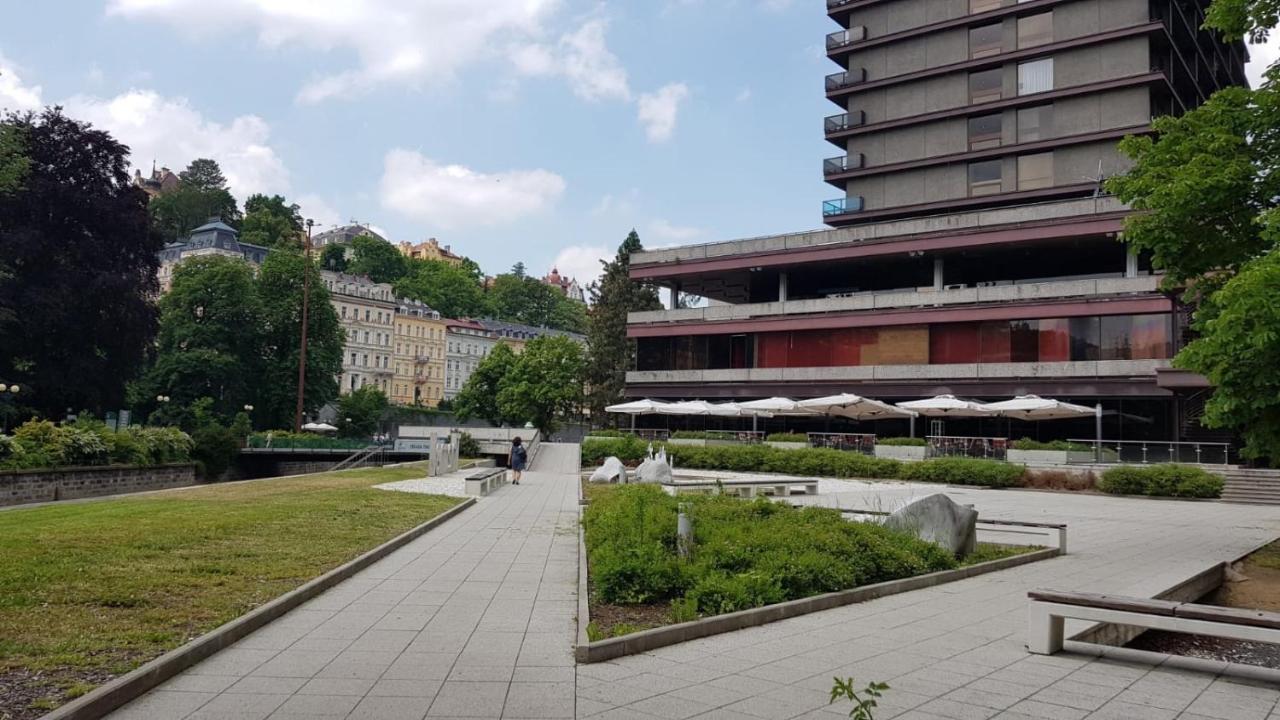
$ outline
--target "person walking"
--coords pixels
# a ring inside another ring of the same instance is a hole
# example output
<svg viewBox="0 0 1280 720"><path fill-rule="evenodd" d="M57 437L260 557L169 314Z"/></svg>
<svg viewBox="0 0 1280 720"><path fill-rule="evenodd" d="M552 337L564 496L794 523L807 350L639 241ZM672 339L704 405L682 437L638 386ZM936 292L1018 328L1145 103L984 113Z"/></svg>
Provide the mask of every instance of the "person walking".
<svg viewBox="0 0 1280 720"><path fill-rule="evenodd" d="M509 455L509 466L513 473L513 485L518 485L527 464L527 451L523 444L522 439L518 436L512 439L512 446Z"/></svg>

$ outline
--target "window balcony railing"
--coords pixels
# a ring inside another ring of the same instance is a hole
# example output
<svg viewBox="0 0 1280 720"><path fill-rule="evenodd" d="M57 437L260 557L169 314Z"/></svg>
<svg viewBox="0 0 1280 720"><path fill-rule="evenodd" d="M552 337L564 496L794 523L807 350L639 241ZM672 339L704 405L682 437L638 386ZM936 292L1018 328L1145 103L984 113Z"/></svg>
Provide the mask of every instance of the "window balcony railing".
<svg viewBox="0 0 1280 720"><path fill-rule="evenodd" d="M865 26L856 26L849 29L834 32L827 35L826 40L826 47L828 51L848 46L862 41L866 39L866 30Z"/></svg>
<svg viewBox="0 0 1280 720"><path fill-rule="evenodd" d="M860 196L850 196L827 201L823 202L823 216L828 217L860 212L863 210L863 198Z"/></svg>
<svg viewBox="0 0 1280 720"><path fill-rule="evenodd" d="M828 10L836 9L846 5L850 4L856 0L827 0L827 6Z"/></svg>
<svg viewBox="0 0 1280 720"><path fill-rule="evenodd" d="M848 155L831 158L824 160L823 169L824 175L828 176L843 173L851 170L863 168L864 162L864 157L862 153L852 153Z"/></svg>
<svg viewBox="0 0 1280 720"><path fill-rule="evenodd" d="M861 109L827 117L824 121L824 129L827 134L839 132L855 127L862 126L865 122L865 114Z"/></svg>
<svg viewBox="0 0 1280 720"><path fill-rule="evenodd" d="M865 81L866 74L864 68L856 68L850 70L833 74L826 77L826 92L832 92L859 84Z"/></svg>

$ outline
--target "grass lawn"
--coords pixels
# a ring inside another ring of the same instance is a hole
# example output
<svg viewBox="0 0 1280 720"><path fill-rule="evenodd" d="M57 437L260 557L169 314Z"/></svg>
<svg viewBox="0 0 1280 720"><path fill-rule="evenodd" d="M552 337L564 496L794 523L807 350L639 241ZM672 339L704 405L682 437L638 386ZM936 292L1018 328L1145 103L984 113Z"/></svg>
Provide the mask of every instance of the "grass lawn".
<svg viewBox="0 0 1280 720"><path fill-rule="evenodd" d="M0 718L33 718L298 586L453 507L460 499L375 490L373 485L423 476L423 468L365 469L307 477L208 486L177 492L0 512Z"/></svg>

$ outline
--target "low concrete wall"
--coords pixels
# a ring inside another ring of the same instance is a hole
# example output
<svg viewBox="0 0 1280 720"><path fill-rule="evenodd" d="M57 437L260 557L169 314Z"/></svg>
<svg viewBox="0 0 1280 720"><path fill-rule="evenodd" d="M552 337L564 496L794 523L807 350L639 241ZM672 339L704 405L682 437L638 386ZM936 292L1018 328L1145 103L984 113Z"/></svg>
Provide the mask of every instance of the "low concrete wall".
<svg viewBox="0 0 1280 720"><path fill-rule="evenodd" d="M0 472L0 506L9 506L176 488L196 484L195 466L191 464L174 464L158 466L103 466L11 471Z"/></svg>
<svg viewBox="0 0 1280 720"><path fill-rule="evenodd" d="M893 459L903 461L922 461L926 459L926 454L927 448L922 446L895 446L877 445L873 448L875 457L880 458Z"/></svg>
<svg viewBox="0 0 1280 720"><path fill-rule="evenodd" d="M1016 464L1044 466L1049 465L1068 465L1068 452L1064 451L1032 450L1026 450L1008 449L1007 454L1007 461Z"/></svg>

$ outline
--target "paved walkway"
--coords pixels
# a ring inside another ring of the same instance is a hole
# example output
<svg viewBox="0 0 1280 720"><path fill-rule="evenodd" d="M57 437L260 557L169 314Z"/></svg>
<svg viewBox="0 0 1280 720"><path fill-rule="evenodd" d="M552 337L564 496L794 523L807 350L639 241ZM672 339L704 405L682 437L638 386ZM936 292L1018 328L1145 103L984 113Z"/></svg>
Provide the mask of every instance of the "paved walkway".
<svg viewBox="0 0 1280 720"><path fill-rule="evenodd" d="M366 718L372 720L433 717L512 717L573 718L575 711L573 659L577 586L577 445L544 444L521 486L507 486L368 569L111 715L115 719L207 719Z"/></svg>
<svg viewBox="0 0 1280 720"><path fill-rule="evenodd" d="M576 447L545 445L527 484L506 488L368 570L121 710L112 718L408 718L471 717L548 718L837 718L848 709L826 704L833 675L888 682L893 687L876 713L877 720L1007 720L1096 718L1100 720L1280 720L1280 674L1257 671L1251 680L1220 663L1170 661L1159 667L1129 661L1125 650L1111 650L1102 658L1070 653L1047 658L1025 653L1026 590L1038 586L1149 595L1280 535L1280 508L1012 491L947 489L956 500L975 504L985 517L1070 523L1071 555L1015 569L574 669L572 662L576 585ZM879 509L938 490L933 486L887 484L823 484L840 492L812 499L822 504Z"/></svg>

